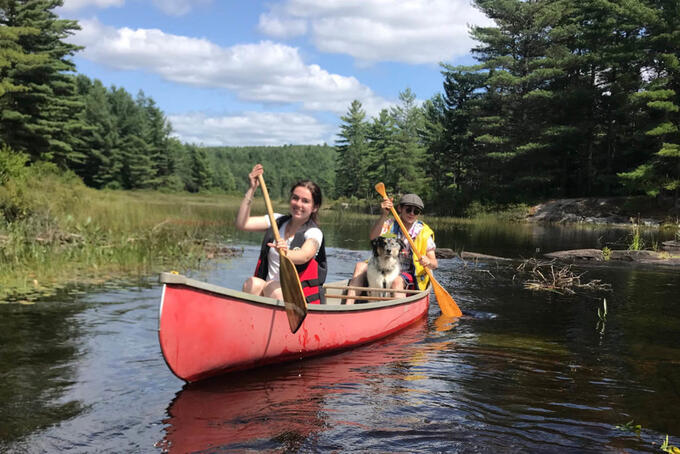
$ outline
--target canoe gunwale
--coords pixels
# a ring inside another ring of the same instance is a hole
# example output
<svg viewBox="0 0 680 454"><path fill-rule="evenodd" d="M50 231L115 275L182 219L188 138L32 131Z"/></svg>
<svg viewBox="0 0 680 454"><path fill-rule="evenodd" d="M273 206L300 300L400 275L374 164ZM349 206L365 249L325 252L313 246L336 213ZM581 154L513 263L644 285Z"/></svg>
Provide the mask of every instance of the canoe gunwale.
<svg viewBox="0 0 680 454"><path fill-rule="evenodd" d="M240 291L192 279L182 275L164 272L160 274L160 283L167 285L180 285L216 294L240 299L245 302L279 308L285 310L284 302L279 300L267 297L253 295ZM341 304L307 304L308 311L320 313L327 312L342 312L363 311L407 304L421 299L430 293L431 287L420 292L398 299L383 301L369 302L351 305Z"/></svg>

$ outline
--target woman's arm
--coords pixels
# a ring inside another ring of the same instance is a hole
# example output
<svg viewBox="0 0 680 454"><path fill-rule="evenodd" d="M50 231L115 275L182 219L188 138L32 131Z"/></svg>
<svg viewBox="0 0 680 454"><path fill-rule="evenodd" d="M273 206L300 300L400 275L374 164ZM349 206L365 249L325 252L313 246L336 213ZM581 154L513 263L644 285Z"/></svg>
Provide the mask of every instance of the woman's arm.
<svg viewBox="0 0 680 454"><path fill-rule="evenodd" d="M319 248L319 245L316 239L310 238L303 243L302 248L291 250L287 250L286 254L294 264L299 265L303 264L308 262L315 257Z"/></svg>
<svg viewBox="0 0 680 454"><path fill-rule="evenodd" d="M384 199L381 204L381 215L372 227L369 235L369 239L372 240L380 236L383 224L387 220L392 208L393 204L392 199Z"/></svg>
<svg viewBox="0 0 680 454"><path fill-rule="evenodd" d="M423 267L430 268L428 269L434 270L438 268L438 261L436 257L435 251L436 250L432 249L427 251L425 255L421 256L420 263Z"/></svg>
<svg viewBox="0 0 680 454"><path fill-rule="evenodd" d="M263 172L262 164L256 164L250 173L249 176L250 187L246 192L239 208L235 223L236 229L247 231L257 231L266 230L269 226L266 216L250 216L250 210L254 195L255 192L259 184L258 178Z"/></svg>

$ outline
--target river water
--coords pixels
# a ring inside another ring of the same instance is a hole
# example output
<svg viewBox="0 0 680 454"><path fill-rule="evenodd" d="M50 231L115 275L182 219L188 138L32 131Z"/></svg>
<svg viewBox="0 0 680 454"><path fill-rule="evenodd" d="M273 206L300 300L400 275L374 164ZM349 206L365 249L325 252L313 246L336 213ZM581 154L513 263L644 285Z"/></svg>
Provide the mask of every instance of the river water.
<svg viewBox="0 0 680 454"><path fill-rule="evenodd" d="M400 333L372 344L329 356L219 378L187 386L170 372L161 356L157 338L158 308L161 288L152 277L133 285L92 288L28 305L0 303L0 452L34 453L53 452L177 452L477 452L618 453L657 452L668 434L670 444L680 446L680 270L636 265L584 265L571 268L585 282L597 279L612 286L612 291L584 288L570 294L526 290L521 283L528 277L516 269L521 261L498 262L441 260L436 276L465 313L457 320L442 319L434 297L427 317ZM621 230L498 224L466 224L437 229L438 246L516 258L529 258L541 253L570 248L600 247L620 241L627 233ZM350 231L324 224L329 246L330 280L349 277L356 261L367 257L366 226L354 224ZM187 274L197 279L237 289L254 266L258 249L255 236L237 237L230 231L231 241L244 248L244 256L211 264ZM658 241L652 231L648 241Z"/></svg>

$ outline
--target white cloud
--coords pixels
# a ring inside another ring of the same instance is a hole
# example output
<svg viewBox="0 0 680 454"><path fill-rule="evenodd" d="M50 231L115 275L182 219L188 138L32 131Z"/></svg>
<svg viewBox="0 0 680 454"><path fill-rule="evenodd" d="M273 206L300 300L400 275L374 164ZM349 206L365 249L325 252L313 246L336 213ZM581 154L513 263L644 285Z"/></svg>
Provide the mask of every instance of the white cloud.
<svg viewBox="0 0 680 454"><path fill-rule="evenodd" d="M269 12L260 16L260 30L277 37L300 34L300 30L308 29L313 42L318 49L324 52L348 54L364 62L391 61L420 64L425 63L437 63L467 54L474 43L468 35L468 25L488 25L493 24L483 13L472 6L470 0L326 0L322 2L315 0L285 0L281 3L274 4ZM300 21L307 22L303 29Z"/></svg>
<svg viewBox="0 0 680 454"><path fill-rule="evenodd" d="M74 11L91 6L99 8L119 7L124 6L125 0L64 0L64 3L60 10L67 11Z"/></svg>
<svg viewBox="0 0 680 454"><path fill-rule="evenodd" d="M300 19L293 19L277 17L271 14L261 14L259 20L258 29L265 34L278 38L290 38L295 36L304 35L307 31L307 21Z"/></svg>
<svg viewBox="0 0 680 454"><path fill-rule="evenodd" d="M213 0L153 0L154 5L168 15L176 16L180 16L189 12L194 6L198 6L210 4ZM125 4L125 0L64 0L64 5L58 9L65 12L76 11L90 6L102 9L112 7L120 7Z"/></svg>
<svg viewBox="0 0 680 454"><path fill-rule="evenodd" d="M213 0L153 0L153 3L160 9L168 15L179 16L186 14L195 6L210 4Z"/></svg>
<svg viewBox="0 0 680 454"><path fill-rule="evenodd" d="M157 29L108 28L95 19L79 21L83 29L71 38L74 43L85 46L82 56L87 59L119 69L145 71L158 74L166 80L195 86L224 88L233 92L240 100L284 104L300 104L306 110L324 110L343 114L353 99L358 99L367 106L382 106L387 103L354 77L333 74L314 64L308 65L303 62L297 48L266 41L255 44L242 44L229 47L221 47L207 40L169 34Z"/></svg>
<svg viewBox="0 0 680 454"><path fill-rule="evenodd" d="M210 116L204 113L195 113L167 116L173 128L173 135L183 142L209 146L279 145L290 144L313 144L330 143L336 130L334 126L323 124L310 115L294 113L246 112L238 115L222 116Z"/></svg>

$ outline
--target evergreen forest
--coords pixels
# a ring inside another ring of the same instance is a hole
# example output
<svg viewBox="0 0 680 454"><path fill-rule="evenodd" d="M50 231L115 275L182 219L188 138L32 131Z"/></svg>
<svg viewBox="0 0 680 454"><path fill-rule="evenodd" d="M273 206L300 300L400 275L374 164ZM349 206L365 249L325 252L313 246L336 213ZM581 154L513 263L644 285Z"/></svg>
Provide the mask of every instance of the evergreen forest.
<svg viewBox="0 0 680 454"><path fill-rule="evenodd" d="M269 190L274 197L284 197L291 183L300 178L314 178L330 198L370 198L376 181L384 181L391 192L417 191L439 214L459 214L474 201L490 205L537 201L557 197L586 197L648 194L677 209L680 187L680 3L676 0L474 0L475 5L494 21L494 27L472 27L474 66L441 65L442 91L422 103L408 87L400 93L398 104L369 118L360 100L354 100L341 118L336 142L332 145L289 145L278 147L209 147L183 143L172 137L172 126L152 98L140 91L136 95L78 73L72 58L81 49L66 41L79 27L77 21L61 19L53 11L63 0L0 0L0 185L10 179L12 166L46 163L72 173L92 188L238 193L246 189L248 171L256 161L265 165ZM0 205L0 211L8 222L10 211Z"/></svg>

